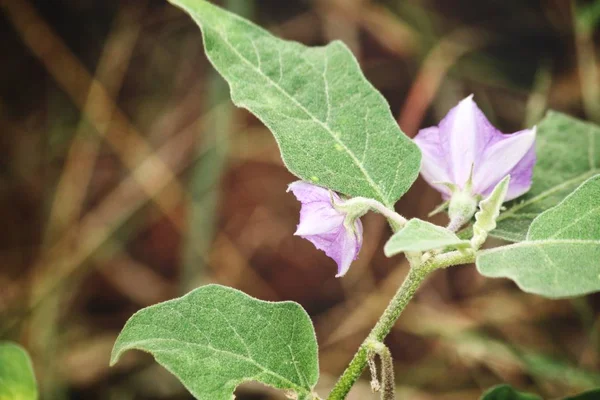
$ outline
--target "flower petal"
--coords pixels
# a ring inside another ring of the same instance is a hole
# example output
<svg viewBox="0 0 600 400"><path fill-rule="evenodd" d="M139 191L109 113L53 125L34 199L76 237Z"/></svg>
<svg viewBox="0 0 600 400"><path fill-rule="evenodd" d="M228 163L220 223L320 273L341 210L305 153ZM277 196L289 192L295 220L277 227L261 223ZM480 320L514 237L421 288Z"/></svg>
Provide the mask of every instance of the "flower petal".
<svg viewBox="0 0 600 400"><path fill-rule="evenodd" d="M338 227L344 223L345 215L334 209L329 200L325 201L316 201L303 204L300 213L300 221L297 227L295 234L300 236L329 233L337 231Z"/></svg>
<svg viewBox="0 0 600 400"><path fill-rule="evenodd" d="M523 163L518 170L514 171L515 167L523 161L525 156L534 148L536 135L536 128L525 130L509 135L503 135L502 139L485 149L481 163L475 168L473 179L473 189L475 193L485 195L490 193L496 184L507 175L511 173L511 184L509 187L513 186L513 180L523 183L522 177L512 176L512 172L518 172L522 175L526 175L527 171L525 167L529 167L530 172L532 172L531 156ZM513 187L512 194L520 192ZM535 162L535 153L533 153L533 162Z"/></svg>
<svg viewBox="0 0 600 400"><path fill-rule="evenodd" d="M290 184L288 190L292 192L301 203L300 220L295 234L313 243L318 249L322 250L338 264L338 277L343 276L348 270L352 262L357 256L362 244L362 237L363 231L360 219L354 221L354 229L345 227L347 215L343 212L336 209L332 201L343 203L338 195L324 188L304 182L300 181Z"/></svg>
<svg viewBox="0 0 600 400"><path fill-rule="evenodd" d="M302 205L300 213L300 221L294 234L299 236L314 235L337 232L339 226L344 223L345 215L334 208L331 202L332 198L337 201L341 201L338 195L324 188L308 183L302 181L298 181L288 185L288 191L292 192Z"/></svg>
<svg viewBox="0 0 600 400"><path fill-rule="evenodd" d="M358 254L362 245L362 238L363 230L361 221L357 220L355 224L355 230L354 232L347 230L346 233L339 243L341 250L339 257L332 257L336 262L338 266L338 272L335 277L341 277L345 275L349 269L351 264L358 256Z"/></svg>
<svg viewBox="0 0 600 400"><path fill-rule="evenodd" d="M448 171L448 159L449 155L447 149L445 149L440 140L439 131L439 127L432 127L420 130L414 140L420 149L422 153L421 170L421 174L428 183L437 190L446 196L450 196L450 190L444 185L440 185L439 182L451 182L452 179Z"/></svg>
<svg viewBox="0 0 600 400"><path fill-rule="evenodd" d="M532 183L533 170L536 162L536 155L535 146L532 146L525 156L523 158L509 173L511 178L505 200L508 201L516 198L524 194L530 190Z"/></svg>
<svg viewBox="0 0 600 400"><path fill-rule="evenodd" d="M356 259L362 244L362 226L359 220L357 221L360 228L355 232L348 230L342 225L338 226L337 231L325 234L313 235L299 235L310 241L318 249L324 251L327 256L331 258L337 263L338 269L337 277L341 277L348 271L352 261Z"/></svg>
<svg viewBox="0 0 600 400"><path fill-rule="evenodd" d="M464 99L455 107L454 107L440 123L440 136L445 147L449 149L452 172L453 178L451 182L463 187L469 178L473 164L476 171L478 162L484 150L489 144L494 142L501 133L491 125L485 116L477 106L473 100L473 94Z"/></svg>
<svg viewBox="0 0 600 400"><path fill-rule="evenodd" d="M423 154L421 173L427 182L441 192L445 200L454 195L451 191L464 189L467 181L472 178L471 194L486 196L490 194L495 186L507 175L512 175L507 194L507 201L526 193L531 187L534 164L536 160L535 151L536 128L507 135L494 128L475 103L472 95L463 100L446 115L437 128L423 129L414 139ZM436 185L437 180L446 182L456 189L449 189L444 186Z"/></svg>
<svg viewBox="0 0 600 400"><path fill-rule="evenodd" d="M318 186L302 181L297 181L288 185L287 192L292 192L297 199L299 201L304 204L316 201L330 201L332 194L335 200L339 200L339 196L322 187Z"/></svg>

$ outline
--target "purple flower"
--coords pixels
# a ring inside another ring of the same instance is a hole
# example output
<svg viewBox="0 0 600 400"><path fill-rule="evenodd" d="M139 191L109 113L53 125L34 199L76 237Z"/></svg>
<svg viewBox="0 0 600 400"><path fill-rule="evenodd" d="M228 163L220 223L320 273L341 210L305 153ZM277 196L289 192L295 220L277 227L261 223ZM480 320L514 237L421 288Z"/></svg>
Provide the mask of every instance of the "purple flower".
<svg viewBox="0 0 600 400"><path fill-rule="evenodd" d="M494 128L473 100L471 95L463 100L447 114L437 127L422 129L414 139L422 152L421 174L428 183L439 191L447 201L451 196L453 191L445 183L453 184L463 191L473 173L471 190L473 195L487 196L506 175L512 175L505 200L511 200L527 192L531 188L533 168L536 160L535 149L536 128L524 130L511 134L504 134Z"/></svg>
<svg viewBox="0 0 600 400"><path fill-rule="evenodd" d="M336 277L342 277L348 270L352 261L356 259L361 247L363 230L361 222L359 218L351 216L335 206L342 206L344 202L338 195L324 188L301 181L297 181L289 185L288 191L292 192L301 203L300 220L295 234L312 242L318 249L322 250L338 264L338 271Z"/></svg>

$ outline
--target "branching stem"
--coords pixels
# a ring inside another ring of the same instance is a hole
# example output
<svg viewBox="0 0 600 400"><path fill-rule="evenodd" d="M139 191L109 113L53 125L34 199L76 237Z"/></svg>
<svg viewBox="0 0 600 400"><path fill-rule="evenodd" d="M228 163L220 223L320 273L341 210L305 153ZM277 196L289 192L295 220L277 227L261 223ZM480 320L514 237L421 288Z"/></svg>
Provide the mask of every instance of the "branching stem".
<svg viewBox="0 0 600 400"><path fill-rule="evenodd" d="M352 387L358 379L367 365L369 343L376 342L383 342L384 338L388 335L402 312L417 290L430 272L437 269L474 262L475 252L470 249L460 251L455 251L434 255L420 264L412 265L407 276L373 329L363 343L329 395L327 400L344 400Z"/></svg>

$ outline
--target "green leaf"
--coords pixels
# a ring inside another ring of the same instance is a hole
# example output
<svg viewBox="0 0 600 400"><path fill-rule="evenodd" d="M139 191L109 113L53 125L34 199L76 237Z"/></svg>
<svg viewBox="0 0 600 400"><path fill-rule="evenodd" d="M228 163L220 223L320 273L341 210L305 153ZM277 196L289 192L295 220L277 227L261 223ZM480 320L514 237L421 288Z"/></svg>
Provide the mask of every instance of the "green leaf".
<svg viewBox="0 0 600 400"><path fill-rule="evenodd" d="M187 12L201 28L207 55L214 66L230 85L232 99L235 104L252 112L272 131L279 145L284 162L290 171L301 178L351 196L360 196L377 199L389 207L406 192L417 177L420 167L420 152L416 145L400 131L383 96L365 79L355 58L342 42L334 42L324 47L309 48L298 43L279 39L252 23L202 0L169 0Z"/></svg>
<svg viewBox="0 0 600 400"><path fill-rule="evenodd" d="M492 387L484 393L480 400L542 400L542 397L529 393L519 392L507 384L503 384ZM564 398L563 400L596 400L600 399L600 389L588 391L571 397Z"/></svg>
<svg viewBox="0 0 600 400"><path fill-rule="evenodd" d="M516 390L509 385L505 384L501 384L493 387L484 393L480 400L542 400L542 398L534 394L528 393L520 392Z"/></svg>
<svg viewBox="0 0 600 400"><path fill-rule="evenodd" d="M532 188L527 194L517 199L507 211L502 213L498 219L497 227L490 235L514 242L525 240L527 232L532 221L542 212L555 206L560 202L584 181L600 172L600 127L556 112L549 112L539 125L536 144L537 162L534 171Z"/></svg>
<svg viewBox="0 0 600 400"><path fill-rule="evenodd" d="M589 179L557 206L539 215L531 224L526 241L512 245L501 247L480 253L476 262L479 272L488 277L505 277L514 280L522 290L552 298L570 297L600 291L600 174Z"/></svg>
<svg viewBox="0 0 600 400"><path fill-rule="evenodd" d="M231 400L233 391L241 383L247 381L258 381L276 388L296 393L300 399L311 399L311 392L319 377L317 344L313 327L307 314L298 304L291 302L274 303L257 300L237 290L217 285L208 285L197 289L180 298L155 305L141 310L132 316L117 339L111 357L111 365L115 364L123 353L131 348L151 353L159 363L176 376L198 400Z"/></svg>
<svg viewBox="0 0 600 400"><path fill-rule="evenodd" d="M565 398L564 400L596 400L600 399L600 389L597 389L589 391L577 395Z"/></svg>
<svg viewBox="0 0 600 400"><path fill-rule="evenodd" d="M528 240L561 239L572 239L596 241L600 241L600 175L596 175L585 182L557 206L539 215L533 222L530 227L527 237Z"/></svg>
<svg viewBox="0 0 600 400"><path fill-rule="evenodd" d="M447 229L418 219L411 219L403 228L392 236L384 246L384 252L387 257L391 257L402 252L418 252L447 247L460 248L470 247L470 241L458 238L454 233Z"/></svg>
<svg viewBox="0 0 600 400"><path fill-rule="evenodd" d="M0 342L0 400L34 400L38 398L38 394L37 387L31 361L26 351L19 345L9 342Z"/></svg>
<svg viewBox="0 0 600 400"><path fill-rule="evenodd" d="M478 249L485 241L489 232L493 231L496 227L496 221L498 217L507 192L510 180L510 176L507 176L499 182L488 197L480 202L479 207L480 211L475 214L476 221L473 226L473 238L472 242L474 248Z"/></svg>

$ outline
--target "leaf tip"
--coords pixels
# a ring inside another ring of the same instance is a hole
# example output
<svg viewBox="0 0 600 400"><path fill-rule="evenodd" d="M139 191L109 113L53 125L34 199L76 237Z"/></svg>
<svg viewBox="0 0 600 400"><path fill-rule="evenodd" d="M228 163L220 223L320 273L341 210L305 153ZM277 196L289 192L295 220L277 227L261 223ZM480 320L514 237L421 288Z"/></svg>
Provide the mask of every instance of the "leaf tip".
<svg viewBox="0 0 600 400"><path fill-rule="evenodd" d="M115 344L111 353L109 364L110 367L113 367L119 360L123 351L119 346L118 348L118 338Z"/></svg>

